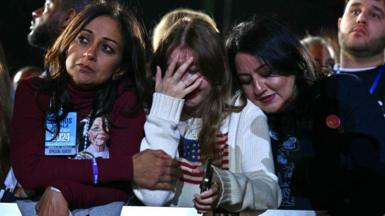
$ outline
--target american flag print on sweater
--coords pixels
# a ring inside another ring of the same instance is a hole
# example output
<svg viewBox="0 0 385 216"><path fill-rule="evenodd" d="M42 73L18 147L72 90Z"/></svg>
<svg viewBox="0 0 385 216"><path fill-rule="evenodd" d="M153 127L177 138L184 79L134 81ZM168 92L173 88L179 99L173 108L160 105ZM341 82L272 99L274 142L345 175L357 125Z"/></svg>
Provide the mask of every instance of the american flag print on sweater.
<svg viewBox="0 0 385 216"><path fill-rule="evenodd" d="M201 184L203 177L203 172L201 168L202 164L204 164L200 160L200 153L199 144L197 140L188 139L182 136L181 135L179 149L181 172L182 172L181 181L193 184ZM227 143L228 139L228 133L224 134L217 134L216 139L216 144L218 148L221 159L221 169L229 169L229 148Z"/></svg>

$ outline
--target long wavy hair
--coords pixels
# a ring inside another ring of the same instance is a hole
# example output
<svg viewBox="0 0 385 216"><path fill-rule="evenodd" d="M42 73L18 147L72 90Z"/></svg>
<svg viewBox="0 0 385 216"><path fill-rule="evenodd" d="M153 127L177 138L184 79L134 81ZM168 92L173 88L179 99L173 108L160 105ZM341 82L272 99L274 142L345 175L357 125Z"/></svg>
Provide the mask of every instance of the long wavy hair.
<svg viewBox="0 0 385 216"><path fill-rule="evenodd" d="M309 110L308 99L311 98L309 89L319 77L315 63L311 56L293 33L289 29L285 23L276 17L256 16L251 19L235 26L231 31L226 40L226 45L229 61L230 68L237 88L241 88L239 80L236 72L235 61L235 57L237 53L242 52L247 53L260 59L272 68L275 74L285 76L295 75L295 80L294 93L291 100L288 100L284 113L292 113L284 116L290 118L289 122L294 123L294 126L303 127L310 127L311 123L311 110ZM274 114L268 116L271 118ZM247 96L243 95L244 99Z"/></svg>
<svg viewBox="0 0 385 216"><path fill-rule="evenodd" d="M74 18L48 51L45 57L45 67L48 71L46 85L41 86L40 90L51 93L51 99L49 113L53 115L53 120L56 125L57 134L60 128L60 123L67 115L71 107L71 100L67 91L67 86L70 80L70 77L66 69L65 63L69 46L75 39L81 30L90 22L97 17L102 16L108 16L120 23L121 29L120 29L124 39L124 50L119 73L114 73L110 80L100 86L97 91L97 95L94 100L91 116L108 115L112 108L113 103L122 91L118 91L119 84L126 79L131 80L133 84L128 84L122 88L126 90L130 89L137 92L139 97L139 101L141 101L141 96L144 90L142 82L145 75L145 59L146 35L141 21L136 18L132 12L116 1L99 1L101 2L89 5Z"/></svg>
<svg viewBox="0 0 385 216"><path fill-rule="evenodd" d="M12 86L9 75L6 62L4 51L1 42L0 44L0 182L4 182L3 181L8 171L10 166L9 137L9 130L12 113L13 106L12 93Z"/></svg>
<svg viewBox="0 0 385 216"><path fill-rule="evenodd" d="M200 145L201 159L204 160L208 157L213 158L218 158L219 156L215 146L215 139L221 125L222 120L228 115L231 110L230 103L230 92L231 77L225 66L226 60L223 41L221 35L216 28L209 23L201 19L186 18L186 17L176 22L165 34L154 53L151 63L152 72L156 72L156 66L159 65L163 72L166 71L171 53L177 48L183 47L193 50L197 58L197 63L203 76L206 78L212 87L210 94L200 106L205 110L201 109L202 127L200 131L198 140ZM151 105L151 96L147 100ZM152 86L152 92L154 91Z"/></svg>

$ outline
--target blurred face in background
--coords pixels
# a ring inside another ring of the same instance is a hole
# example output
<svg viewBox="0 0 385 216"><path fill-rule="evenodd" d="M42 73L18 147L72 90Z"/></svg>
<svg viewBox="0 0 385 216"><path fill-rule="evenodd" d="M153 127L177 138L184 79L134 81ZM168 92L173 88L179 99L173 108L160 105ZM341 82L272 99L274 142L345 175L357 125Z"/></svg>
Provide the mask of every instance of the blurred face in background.
<svg viewBox="0 0 385 216"><path fill-rule="evenodd" d="M308 47L308 49L311 55L314 59L320 68L323 73L327 73L328 75L332 70L335 62L334 60L334 56L335 58L334 52L331 47L321 43L314 43Z"/></svg>
<svg viewBox="0 0 385 216"><path fill-rule="evenodd" d="M340 45L342 50L351 54L354 56L361 56L359 57L371 56L382 53L385 47L385 0L350 0L345 9L343 16L338 21L339 32L338 36Z"/></svg>
<svg viewBox="0 0 385 216"><path fill-rule="evenodd" d="M51 43L51 42L55 40L60 33L62 28L62 23L65 18L66 14L61 10L60 1L62 0L46 0L44 6L44 7L39 8L32 12L32 17L30 29L31 30L28 36L28 41L30 45L42 48L47 48Z"/></svg>

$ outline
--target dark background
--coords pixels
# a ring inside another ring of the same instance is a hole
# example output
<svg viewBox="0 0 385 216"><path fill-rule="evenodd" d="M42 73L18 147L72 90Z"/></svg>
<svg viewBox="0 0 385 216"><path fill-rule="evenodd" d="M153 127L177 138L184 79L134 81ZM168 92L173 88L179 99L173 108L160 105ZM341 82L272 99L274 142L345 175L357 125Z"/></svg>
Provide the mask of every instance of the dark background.
<svg viewBox="0 0 385 216"><path fill-rule="evenodd" d="M220 29L224 32L235 23L249 17L253 14L272 14L281 16L289 25L300 38L308 33L313 34L321 34L333 37L336 33L337 27L337 20L343 11L343 0L126 0L126 2L137 10L139 14L143 14L143 19L149 32L166 12L179 7L184 7L204 11L211 15L216 21ZM27 65L43 66L43 51L28 45L26 37L29 32L32 11L44 4L44 0L3 0L0 4L0 38L5 49L9 69L11 76L21 67Z"/></svg>

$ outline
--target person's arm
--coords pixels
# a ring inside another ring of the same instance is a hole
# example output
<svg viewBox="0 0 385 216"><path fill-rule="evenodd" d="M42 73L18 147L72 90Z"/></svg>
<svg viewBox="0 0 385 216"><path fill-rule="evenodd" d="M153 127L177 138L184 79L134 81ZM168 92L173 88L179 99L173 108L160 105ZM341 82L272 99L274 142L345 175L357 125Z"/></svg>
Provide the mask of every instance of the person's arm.
<svg viewBox="0 0 385 216"><path fill-rule="evenodd" d="M52 187L59 189L71 208L87 208L93 206L101 205L117 201L125 201L129 199L128 191L125 191L120 188L108 186L97 186L81 184L76 182L68 181L63 181L57 180L59 181L52 182Z"/></svg>
<svg viewBox="0 0 385 216"><path fill-rule="evenodd" d="M248 105L243 109L236 127L238 131L235 138L234 157L234 161L240 161L233 171L215 168L214 171L220 182L222 194L219 199L218 206L230 211L241 211L247 209L252 210L256 210L276 208L280 205L281 199L281 192L278 183L278 179L274 171L274 165L271 148L266 117L261 110L248 101Z"/></svg>
<svg viewBox="0 0 385 216"><path fill-rule="evenodd" d="M274 167L266 117L261 110L248 101L247 105L240 114L233 114L230 119L229 134L233 134L236 130L235 139L230 140L230 142L235 142L230 160L230 170L225 170L215 167L213 179L214 183L210 189L200 194L195 194L194 205L198 211L204 213L217 207L225 209L232 212L238 212L244 210L261 210L278 207L281 201L281 194L277 177L274 173Z"/></svg>
<svg viewBox="0 0 385 216"><path fill-rule="evenodd" d="M16 96L14 115L11 132L11 149L12 165L16 176L24 188L31 189L43 189L49 186L55 186L51 183L58 181L66 181L75 182L79 184L93 184L93 178L91 161L87 160L71 160L64 158L48 157L44 155L44 132L45 114L41 107L48 106L48 96L42 94L36 99L36 92L30 83L21 83L18 88ZM115 125L120 126L125 125L124 129L120 127L111 127L111 159L104 160L100 159L98 161L99 177L98 175L99 183L110 183L113 181L131 181L133 176L132 159L133 154L137 152L140 141L143 136L143 131L144 113L140 112L139 114L128 117L118 117L114 121ZM68 187L59 188L65 195ZM87 194L94 194L88 190ZM67 201L72 204L72 199ZM123 101L128 98L122 98ZM91 187L87 187L89 189L94 189Z"/></svg>
<svg viewBox="0 0 385 216"><path fill-rule="evenodd" d="M161 149L174 158L178 158L178 147L180 136L177 126L178 124L184 102L184 100L175 98L159 93L154 93L151 109L144 127L145 131L145 136L141 143L140 150L142 151L148 149ZM170 190L169 191L163 190L150 190L142 188L136 188L134 191L137 197L145 204L151 206L162 206L174 196L174 192Z"/></svg>
<svg viewBox="0 0 385 216"><path fill-rule="evenodd" d="M142 141L141 146L141 152L145 149L159 149L163 150L173 158L178 158L178 146L180 138L180 135L177 127L178 125L184 103L184 97L196 89L197 89L202 81L202 79L198 73L191 75L184 79L182 79L188 68L193 61L193 58L191 57L181 65L177 67L178 57L174 57L164 74L163 77L161 69L158 65L155 80L155 92L153 95L153 100L150 112L145 123L145 137ZM174 192L171 190L156 190L158 191L137 188L134 192L141 201L147 205L158 206L164 205L168 201L174 197Z"/></svg>
<svg viewBox="0 0 385 216"><path fill-rule="evenodd" d="M57 213L69 208L73 209L84 208L88 208L92 206L96 206L117 201L124 201L128 199L128 194L120 189L108 187L96 187L89 185L80 184L75 182L65 181L52 182L54 186L47 187L37 204L37 210L39 214L43 212L51 211L52 213L47 215L52 215ZM67 202L68 199L71 202Z"/></svg>
<svg viewBox="0 0 385 216"><path fill-rule="evenodd" d="M35 211L36 215L45 216L55 215L60 216L68 216L70 213L68 203L65 199L62 193L57 188L51 187L47 187L38 202L36 203L35 207Z"/></svg>

